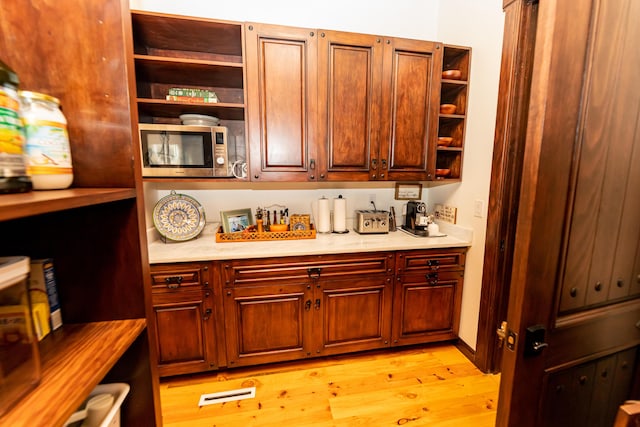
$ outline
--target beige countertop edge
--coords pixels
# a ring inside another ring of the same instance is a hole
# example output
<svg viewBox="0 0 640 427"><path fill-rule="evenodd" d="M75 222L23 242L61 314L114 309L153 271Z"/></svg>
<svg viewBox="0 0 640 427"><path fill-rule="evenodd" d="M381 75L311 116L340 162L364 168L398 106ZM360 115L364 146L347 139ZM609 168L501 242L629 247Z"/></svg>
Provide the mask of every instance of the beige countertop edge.
<svg viewBox="0 0 640 427"><path fill-rule="evenodd" d="M153 240L148 244L150 264L257 258L280 256L293 256L403 250L469 247L472 241L472 230L448 224L441 224L441 230L447 236L437 237L416 237L399 230L385 234L361 235L352 230L345 234L317 234L315 239L254 242L232 242L216 243L214 231L218 228L216 224L208 225L198 238L183 242Z"/></svg>

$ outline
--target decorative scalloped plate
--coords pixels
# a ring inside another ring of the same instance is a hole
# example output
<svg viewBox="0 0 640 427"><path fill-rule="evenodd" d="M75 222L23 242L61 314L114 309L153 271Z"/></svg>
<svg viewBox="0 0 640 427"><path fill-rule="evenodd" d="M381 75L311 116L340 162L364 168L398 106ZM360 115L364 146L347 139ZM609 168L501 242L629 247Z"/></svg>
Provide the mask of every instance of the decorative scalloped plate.
<svg viewBox="0 0 640 427"><path fill-rule="evenodd" d="M191 197L184 194L179 194L172 190L170 194L164 197L157 202L153 211L153 219L154 225L160 234L165 238L176 241L185 241L194 238L200 234L205 225L205 213L203 208L200 203Z"/></svg>

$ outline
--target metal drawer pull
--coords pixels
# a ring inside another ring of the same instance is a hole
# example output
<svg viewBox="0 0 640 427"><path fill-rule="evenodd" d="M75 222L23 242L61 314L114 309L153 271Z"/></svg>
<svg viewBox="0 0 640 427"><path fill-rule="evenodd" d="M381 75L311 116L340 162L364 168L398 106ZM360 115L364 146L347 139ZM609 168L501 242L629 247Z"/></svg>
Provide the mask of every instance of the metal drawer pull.
<svg viewBox="0 0 640 427"><path fill-rule="evenodd" d="M168 288L171 289L176 289L181 286L181 284L183 280L183 276L170 276L165 278L165 284L166 282Z"/></svg>
<svg viewBox="0 0 640 427"><path fill-rule="evenodd" d="M307 273L308 271L308 275L311 279L316 280L320 278L321 270L321 268L308 268Z"/></svg>

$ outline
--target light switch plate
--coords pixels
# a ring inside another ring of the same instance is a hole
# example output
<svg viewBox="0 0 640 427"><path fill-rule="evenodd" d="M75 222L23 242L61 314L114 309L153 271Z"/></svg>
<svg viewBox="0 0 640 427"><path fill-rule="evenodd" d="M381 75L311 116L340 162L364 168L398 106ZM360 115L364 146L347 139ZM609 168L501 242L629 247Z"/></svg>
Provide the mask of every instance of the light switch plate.
<svg viewBox="0 0 640 427"><path fill-rule="evenodd" d="M474 201L474 216L480 218L484 217L484 201L479 199Z"/></svg>
<svg viewBox="0 0 640 427"><path fill-rule="evenodd" d="M457 216L457 208L455 207L440 204L436 204L434 210L434 215L436 219L452 224L456 224Z"/></svg>

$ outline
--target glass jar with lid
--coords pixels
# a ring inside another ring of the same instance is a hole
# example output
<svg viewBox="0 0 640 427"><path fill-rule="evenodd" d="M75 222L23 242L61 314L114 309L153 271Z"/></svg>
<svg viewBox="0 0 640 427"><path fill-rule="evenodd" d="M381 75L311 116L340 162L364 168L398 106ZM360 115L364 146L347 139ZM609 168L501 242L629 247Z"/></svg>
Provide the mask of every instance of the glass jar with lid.
<svg viewBox="0 0 640 427"><path fill-rule="evenodd" d="M58 99L52 96L40 93L28 91L20 91L21 113L24 125L26 140L27 171L30 176L35 190L63 189L69 187L73 180L73 172L71 154L67 128L67 121L60 108L60 103Z"/></svg>

